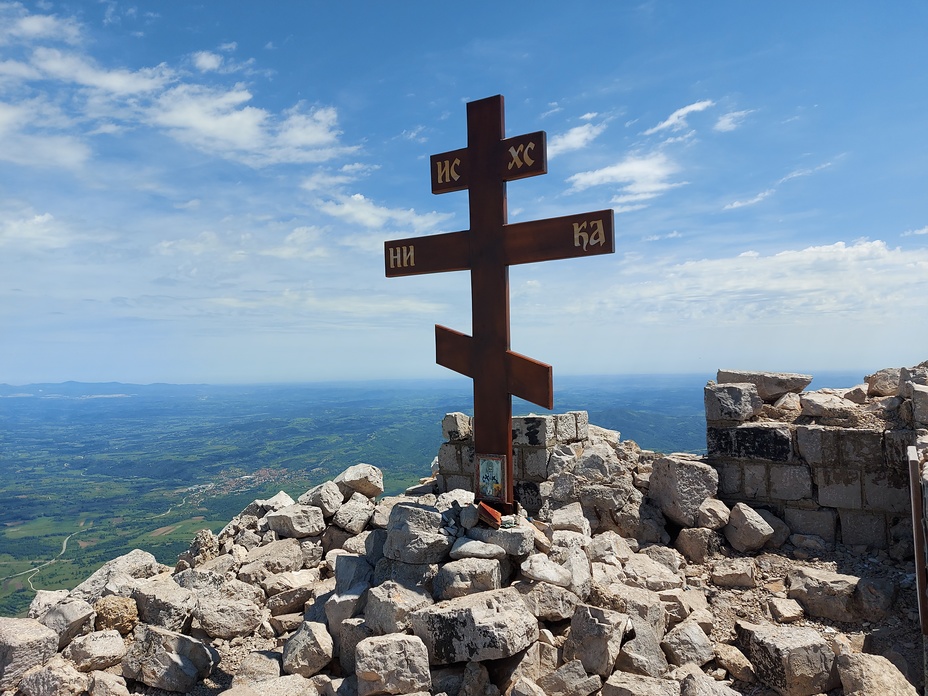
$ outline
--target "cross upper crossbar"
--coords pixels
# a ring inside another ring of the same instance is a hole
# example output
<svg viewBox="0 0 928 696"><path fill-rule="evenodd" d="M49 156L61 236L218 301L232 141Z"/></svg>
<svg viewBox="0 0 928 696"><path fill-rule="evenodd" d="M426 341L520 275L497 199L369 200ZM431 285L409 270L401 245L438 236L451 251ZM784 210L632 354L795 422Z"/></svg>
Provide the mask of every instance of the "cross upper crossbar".
<svg viewBox="0 0 928 696"><path fill-rule="evenodd" d="M506 182L547 173L546 134L542 131L505 139L502 95L467 103L467 147L430 157L432 193L468 190L470 230L385 242L385 269L387 278L470 269L473 337L436 325L436 362L474 379L474 432L477 463L476 495L510 510L513 503L511 398L515 395L548 409L553 409L552 366L511 351L508 267L512 265L603 254L614 252L614 215L611 209L556 218L509 224L507 218Z"/></svg>

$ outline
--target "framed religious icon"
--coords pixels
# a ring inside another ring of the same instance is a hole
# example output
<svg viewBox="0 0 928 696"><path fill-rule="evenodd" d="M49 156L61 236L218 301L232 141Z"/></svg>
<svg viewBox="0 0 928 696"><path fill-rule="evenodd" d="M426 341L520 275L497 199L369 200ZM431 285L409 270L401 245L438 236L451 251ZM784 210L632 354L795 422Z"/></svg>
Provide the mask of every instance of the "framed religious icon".
<svg viewBox="0 0 928 696"><path fill-rule="evenodd" d="M507 489L506 472L506 455L489 455L477 454L476 479L477 498L498 500L505 502L504 497Z"/></svg>

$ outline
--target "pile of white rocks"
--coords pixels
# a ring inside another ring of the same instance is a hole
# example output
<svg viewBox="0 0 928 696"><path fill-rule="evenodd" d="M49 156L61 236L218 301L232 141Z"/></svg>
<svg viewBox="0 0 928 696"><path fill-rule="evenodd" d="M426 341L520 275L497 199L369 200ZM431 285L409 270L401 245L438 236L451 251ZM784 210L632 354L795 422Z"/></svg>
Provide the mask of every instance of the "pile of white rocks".
<svg viewBox="0 0 928 696"><path fill-rule="evenodd" d="M917 693L890 659L861 651L864 644L847 628L892 615L899 583L891 578L858 577L776 556L785 529L777 518L739 503L731 509L717 499L718 474L695 456L647 454L610 431L591 426L590 441L564 450L551 478L540 485L532 519L520 511L494 530L480 522L472 493L460 489L437 495L430 480L400 496L384 498L381 471L362 463L294 499L284 493L251 504L219 533L202 530L172 569L140 549L111 561L71 591L38 592L26 618L0 618L0 691L28 696L115 696L159 690L231 696L421 694L472 696L700 695L746 693L804 696L842 688L845 694L913 694Z"/></svg>

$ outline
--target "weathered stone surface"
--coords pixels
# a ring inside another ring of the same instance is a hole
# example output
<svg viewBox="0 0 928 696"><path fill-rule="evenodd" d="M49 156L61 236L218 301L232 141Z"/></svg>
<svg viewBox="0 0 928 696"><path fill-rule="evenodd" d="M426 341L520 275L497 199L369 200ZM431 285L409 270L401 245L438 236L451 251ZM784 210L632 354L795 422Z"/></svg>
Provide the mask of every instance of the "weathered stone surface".
<svg viewBox="0 0 928 696"><path fill-rule="evenodd" d="M650 478L649 497L658 505L664 516L680 525L687 527L696 526L699 508L706 499L715 496L718 488L718 474L714 468L695 458L679 455L662 457L655 462Z"/></svg>
<svg viewBox="0 0 928 696"><path fill-rule="evenodd" d="M551 516L550 526L552 530L564 530L576 532L590 537L591 530L590 523L585 516L580 502L573 502L554 511Z"/></svg>
<svg viewBox="0 0 928 696"><path fill-rule="evenodd" d="M809 392L801 395L801 411L803 416L826 418L839 418L848 416L856 407L854 403L835 394L824 392Z"/></svg>
<svg viewBox="0 0 928 696"><path fill-rule="evenodd" d="M723 543L721 535L717 532L707 528L698 527L694 528L685 528L680 531L675 542L674 546L690 563L704 564L722 549Z"/></svg>
<svg viewBox="0 0 928 696"><path fill-rule="evenodd" d="M580 660L571 660L556 670L539 678L537 683L544 693L550 696L587 696L599 690L602 684L601 678L597 675L587 675Z"/></svg>
<svg viewBox="0 0 928 696"><path fill-rule="evenodd" d="M602 685L601 696L680 696L680 683L667 679L661 679L622 672L616 672Z"/></svg>
<svg viewBox="0 0 928 696"><path fill-rule="evenodd" d="M836 659L836 665L845 696L917 696L918 692L893 663L884 657L865 653L849 653L840 655Z"/></svg>
<svg viewBox="0 0 928 696"><path fill-rule="evenodd" d="M734 421L743 422L760 413L764 403L758 394L756 386L750 383L734 383L718 384L709 382L704 389L704 399L706 418L710 421Z"/></svg>
<svg viewBox="0 0 928 696"><path fill-rule="evenodd" d="M371 588L368 592L365 614L366 621L376 634L402 633L409 627L409 613L433 604L432 597L427 593L406 587L393 581L387 581L379 585Z"/></svg>
<svg viewBox="0 0 928 696"><path fill-rule="evenodd" d="M454 441L462 441L470 439L473 434L471 418L464 413L456 412L445 414L442 423L442 435L445 440Z"/></svg>
<svg viewBox="0 0 928 696"><path fill-rule="evenodd" d="M885 368L865 377L865 381L868 387L867 394L872 397L895 396L899 394L900 368Z"/></svg>
<svg viewBox="0 0 928 696"><path fill-rule="evenodd" d="M81 599L69 597L50 608L41 618L40 622L57 633L59 637L58 650L60 650L70 643L72 639L78 635L91 632L94 625L95 612L90 604Z"/></svg>
<svg viewBox="0 0 928 696"><path fill-rule="evenodd" d="M346 553L340 553L335 558L334 570L336 582L335 589L337 593L343 593L359 583L365 583L370 584L372 580L373 568L364 556Z"/></svg>
<svg viewBox="0 0 928 696"><path fill-rule="evenodd" d="M770 624L755 624L742 621L736 623L736 644L751 662L759 681L776 690L784 696L809 696L831 690L840 684L834 667L835 655L831 648L815 630L808 628L777 626Z"/></svg>
<svg viewBox="0 0 928 696"><path fill-rule="evenodd" d="M52 607L70 596L68 590L43 590L39 589L30 604L27 614L27 618L39 619Z"/></svg>
<svg viewBox="0 0 928 696"><path fill-rule="evenodd" d="M624 672L653 677L660 677L665 674L668 668L668 663L665 655L660 645L660 640L651 625L636 617L630 620L630 629L627 633L618 658L615 664L615 668Z"/></svg>
<svg viewBox="0 0 928 696"><path fill-rule="evenodd" d="M399 503L392 508L387 529L387 537L384 547L384 556L389 559L401 561L410 564L439 563L447 559L453 540L442 529L443 523L441 514L435 507L408 503Z"/></svg>
<svg viewBox="0 0 928 696"><path fill-rule="evenodd" d="M95 671L90 673L89 696L129 696L129 692L124 678L118 675L100 671Z"/></svg>
<svg viewBox="0 0 928 696"><path fill-rule="evenodd" d="M375 694L409 694L420 691L428 691L431 687L428 653L422 640L415 636L394 634L368 638L358 643L356 651L356 671L358 682L358 696L367 696Z"/></svg>
<svg viewBox="0 0 928 696"><path fill-rule="evenodd" d="M492 529L485 527L474 527L468 530L467 534L469 538L503 547L507 554L515 556L523 556L533 551L535 535L529 523L518 517L518 524L514 527L508 528Z"/></svg>
<svg viewBox="0 0 928 696"><path fill-rule="evenodd" d="M293 538L288 538L272 542L263 546L255 547L247 553L238 572L238 579L253 585L258 584L269 576L288 571L299 570L303 565L303 554L299 539Z"/></svg>
<svg viewBox="0 0 928 696"><path fill-rule="evenodd" d="M359 534L364 530L374 511L375 505L369 498L362 494L356 492L338 509L331 521L344 530L352 534Z"/></svg>
<svg viewBox="0 0 928 696"><path fill-rule="evenodd" d="M433 582L433 594L436 600L446 600L481 592L501 588L502 579L500 561L493 559L469 558L447 562L440 568Z"/></svg>
<svg viewBox="0 0 928 696"><path fill-rule="evenodd" d="M737 503L732 509L728 523L723 529L724 535L733 548L741 552L746 552L758 550L773 536L774 530L754 509L744 503Z"/></svg>
<svg viewBox="0 0 928 696"><path fill-rule="evenodd" d="M767 510L763 509L758 509L754 511L763 518L763 520L769 524L775 533L765 543L764 548L771 548L776 549L781 547L788 539L791 533L789 526L779 517Z"/></svg>
<svg viewBox="0 0 928 696"><path fill-rule="evenodd" d="M95 629L99 631L115 629L122 635L127 635L133 630L138 621L138 612L136 602L130 597L124 597L113 595L108 595L97 600L93 607L96 615L95 622Z"/></svg>
<svg viewBox="0 0 928 696"><path fill-rule="evenodd" d="M289 639L284 647L282 662L282 670L288 674L297 674L307 678L311 677L326 667L333 658L334 650L333 639L323 623L304 621L299 628Z"/></svg>
<svg viewBox="0 0 928 696"><path fill-rule="evenodd" d="M264 614L259 606L250 601L229 599L218 595L198 597L193 610L193 615L198 621L202 629L211 637L229 640L237 636L243 636L250 635L261 623L264 618Z"/></svg>
<svg viewBox="0 0 928 696"><path fill-rule="evenodd" d="M511 691L510 696L547 696L545 692L533 681L525 677L520 677L513 686Z"/></svg>
<svg viewBox="0 0 928 696"><path fill-rule="evenodd" d="M789 425L773 422L750 422L731 428L707 427L707 449L710 458L719 457L727 457L747 459L758 459L777 462L786 462L792 459L793 453L791 432Z"/></svg>
<svg viewBox="0 0 928 696"><path fill-rule="evenodd" d="M163 575L137 582L132 591L132 599L136 602L140 620L146 624L163 628L172 631L181 631L189 626L195 602L192 592L179 586L170 575Z"/></svg>
<svg viewBox="0 0 928 696"><path fill-rule="evenodd" d="M717 643L714 647L715 655L715 659L719 666L726 670L734 679L746 683L753 683L756 679L753 667L747 657L736 646L723 643Z"/></svg>
<svg viewBox="0 0 928 696"><path fill-rule="evenodd" d="M568 661L576 659L580 660L586 672L597 674L603 677L608 677L614 669L625 634L631 625L627 615L612 610L586 605L578 605L572 617L570 634L564 645L564 660Z"/></svg>
<svg viewBox="0 0 928 696"><path fill-rule="evenodd" d="M308 505L317 507L321 509L325 518L330 518L336 513L343 503L344 498L340 489L333 481L327 481L324 483L316 486L308 490L298 498L297 502L302 505Z"/></svg>
<svg viewBox="0 0 928 696"><path fill-rule="evenodd" d="M713 498L708 498L702 502L697 512L696 524L701 527L713 530L717 530L723 527L728 523L730 515L730 508L723 502Z"/></svg>
<svg viewBox="0 0 928 696"><path fill-rule="evenodd" d="M738 696L739 692L736 691L724 684L716 681L712 678L699 670L694 669L680 681L680 692L681 696Z"/></svg>
<svg viewBox="0 0 928 696"><path fill-rule="evenodd" d="M550 560L546 554L532 554L521 564L520 569L522 573L527 579L538 582L543 582L565 588L570 586L572 579L570 572L566 569Z"/></svg>
<svg viewBox="0 0 928 696"><path fill-rule="evenodd" d="M649 556L643 553L636 553L622 566L626 576L626 584L635 587L639 587L654 591L670 589L682 587L684 583L682 578L664 565L654 560Z"/></svg>
<svg viewBox="0 0 928 696"><path fill-rule="evenodd" d="M377 467L362 463L347 468L334 479L334 483L338 486L346 500L355 492L361 493L369 498L376 498L384 493L382 472Z"/></svg>
<svg viewBox="0 0 928 696"><path fill-rule="evenodd" d="M58 633L32 618L12 618L0 617L0 691L15 689L25 672L32 668L45 663L58 649Z"/></svg>
<svg viewBox="0 0 928 696"><path fill-rule="evenodd" d="M320 535L326 528L323 512L320 508L309 505L293 504L269 513L263 518L266 522L269 529L274 532L281 538L302 538Z"/></svg>
<svg viewBox="0 0 928 696"><path fill-rule="evenodd" d="M427 647L431 664L440 665L466 661L479 661L508 657L527 647L538 638L538 621L526 610L518 592L511 588L504 588L450 600L412 612L410 622L413 633L421 638Z"/></svg>
<svg viewBox="0 0 928 696"><path fill-rule="evenodd" d="M629 615L632 620L640 619L652 627L656 635L663 636L668 622L667 612L657 593L643 588L632 587L623 583L614 583L604 588L597 588L596 593L591 595L591 602Z"/></svg>
<svg viewBox="0 0 928 696"><path fill-rule="evenodd" d="M507 556L506 550L495 544L478 541L467 537L460 537L454 543L449 554L453 560L459 560L463 558L474 558L501 559Z"/></svg>
<svg viewBox="0 0 928 696"><path fill-rule="evenodd" d="M75 638L65 649L62 653L64 657L73 662L80 671L87 672L94 670L103 670L120 662L126 653L127 649L122 637L117 630L106 630L91 633Z"/></svg>
<svg viewBox="0 0 928 696"><path fill-rule="evenodd" d="M237 668L232 680L232 687L255 684L281 676L281 656L279 652L263 651L256 651L248 654L241 662Z"/></svg>
<svg viewBox="0 0 928 696"><path fill-rule="evenodd" d="M713 565L711 573L711 580L716 586L725 587L752 588L756 586L756 568L754 562L751 558L735 558L721 561Z"/></svg>
<svg viewBox="0 0 928 696"><path fill-rule="evenodd" d="M87 691L89 684L89 677L75 669L74 665L58 655L54 655L48 662L41 666L32 668L23 677L19 685L19 693L25 696L79 696Z"/></svg>
<svg viewBox="0 0 928 696"><path fill-rule="evenodd" d="M803 618L804 614L802 607L796 600L778 597L773 597L768 600L768 608L773 619L779 623L792 623Z"/></svg>
<svg viewBox="0 0 928 696"><path fill-rule="evenodd" d="M84 600L91 604L95 603L103 594L104 587L118 576L141 579L155 576L168 569L157 561L151 553L136 549L129 553L109 561L71 591L70 596Z"/></svg>
<svg viewBox="0 0 928 696"><path fill-rule="evenodd" d="M608 530L595 535L585 548L588 557L591 562L597 561L617 565L625 562L632 556L633 552L626 540L614 531Z"/></svg>
<svg viewBox="0 0 928 696"><path fill-rule="evenodd" d="M218 653L210 646L197 639L173 631L139 623L134 632L135 639L122 661L122 673L124 677L145 683L150 686L170 691L189 692L198 681L207 677L219 661Z"/></svg>
<svg viewBox="0 0 928 696"><path fill-rule="evenodd" d="M799 393L812 382L814 376L795 373L769 372L759 372L735 370L718 370L716 381L720 384L749 382L756 386L759 397L766 402L772 403L782 396L788 393Z"/></svg>
<svg viewBox="0 0 928 696"><path fill-rule="evenodd" d="M544 621L559 621L566 620L572 617L576 607L580 602L580 598L568 589L543 582L517 582L511 586L520 593L526 606L531 614L538 619Z"/></svg>
<svg viewBox="0 0 928 696"><path fill-rule="evenodd" d="M814 568L796 567L788 574L789 598L797 600L809 615L840 621L853 621L857 618L854 605L854 598L859 580L857 577Z"/></svg>
<svg viewBox="0 0 928 696"><path fill-rule="evenodd" d="M669 662L675 665L681 665L692 662L700 666L714 658L713 644L700 626L695 621L684 621L669 631L664 637L661 644Z"/></svg>

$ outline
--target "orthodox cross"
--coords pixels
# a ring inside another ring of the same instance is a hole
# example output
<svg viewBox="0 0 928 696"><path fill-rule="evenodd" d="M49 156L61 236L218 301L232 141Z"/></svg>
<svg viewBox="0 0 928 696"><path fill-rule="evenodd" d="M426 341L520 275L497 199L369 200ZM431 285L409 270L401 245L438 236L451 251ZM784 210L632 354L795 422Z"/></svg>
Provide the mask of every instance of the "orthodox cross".
<svg viewBox="0 0 928 696"><path fill-rule="evenodd" d="M505 139L503 96L495 96L467 104L467 147L430 157L432 194L468 190L470 230L384 242L386 277L464 270L471 270L472 337L436 324L436 363L474 379L474 429L477 497L510 512L513 506L512 394L549 410L553 408L552 366L511 351L508 266L512 265L614 252L614 217L611 209L570 216L508 224L506 182L547 173L546 134L542 131Z"/></svg>

